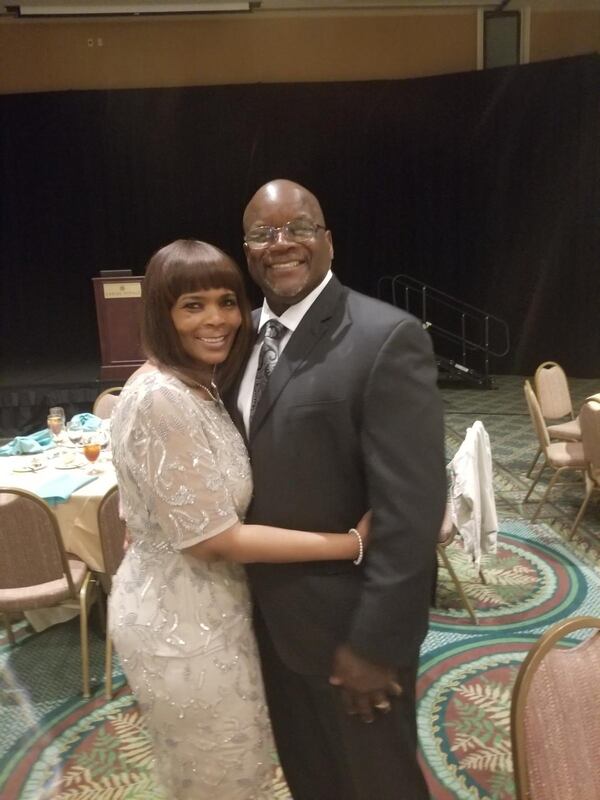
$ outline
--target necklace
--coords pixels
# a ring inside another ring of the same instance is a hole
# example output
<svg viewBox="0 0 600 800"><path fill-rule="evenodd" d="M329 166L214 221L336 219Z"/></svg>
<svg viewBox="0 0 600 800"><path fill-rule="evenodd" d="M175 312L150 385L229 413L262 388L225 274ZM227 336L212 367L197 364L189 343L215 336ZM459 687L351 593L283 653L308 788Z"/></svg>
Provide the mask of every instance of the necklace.
<svg viewBox="0 0 600 800"><path fill-rule="evenodd" d="M222 405L222 401L215 380L216 365L214 365L211 376L210 388L201 382L197 381L197 385L204 390L213 401L218 405Z"/></svg>
<svg viewBox="0 0 600 800"><path fill-rule="evenodd" d="M222 401L218 389L213 379L210 384L210 388L204 384L197 382L197 385L205 391L213 401L219 405L223 402Z"/></svg>

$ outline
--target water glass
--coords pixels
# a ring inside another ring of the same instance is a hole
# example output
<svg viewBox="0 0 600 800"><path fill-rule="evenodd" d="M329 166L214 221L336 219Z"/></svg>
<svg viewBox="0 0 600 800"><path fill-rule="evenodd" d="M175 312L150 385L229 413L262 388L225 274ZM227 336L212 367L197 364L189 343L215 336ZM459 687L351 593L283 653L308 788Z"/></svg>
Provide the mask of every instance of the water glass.
<svg viewBox="0 0 600 800"><path fill-rule="evenodd" d="M51 409L47 417L47 426L52 437L55 443L58 444L64 427L64 417L57 413L54 413L57 409Z"/></svg>
<svg viewBox="0 0 600 800"><path fill-rule="evenodd" d="M61 417L64 426L66 418L65 412L63 407L50 407L49 409L48 416L56 416Z"/></svg>
<svg viewBox="0 0 600 800"><path fill-rule="evenodd" d="M75 420L71 420L67 425L67 435L71 443L75 446L81 442L83 435L83 429L82 425L79 421Z"/></svg>

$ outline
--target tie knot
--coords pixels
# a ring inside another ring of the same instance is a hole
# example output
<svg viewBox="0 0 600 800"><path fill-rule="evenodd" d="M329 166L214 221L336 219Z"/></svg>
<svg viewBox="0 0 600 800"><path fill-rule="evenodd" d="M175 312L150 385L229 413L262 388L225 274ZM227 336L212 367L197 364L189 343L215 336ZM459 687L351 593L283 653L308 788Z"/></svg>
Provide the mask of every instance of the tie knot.
<svg viewBox="0 0 600 800"><path fill-rule="evenodd" d="M265 323L264 328L264 337L276 341L281 339L287 329L281 322L277 320L271 319Z"/></svg>

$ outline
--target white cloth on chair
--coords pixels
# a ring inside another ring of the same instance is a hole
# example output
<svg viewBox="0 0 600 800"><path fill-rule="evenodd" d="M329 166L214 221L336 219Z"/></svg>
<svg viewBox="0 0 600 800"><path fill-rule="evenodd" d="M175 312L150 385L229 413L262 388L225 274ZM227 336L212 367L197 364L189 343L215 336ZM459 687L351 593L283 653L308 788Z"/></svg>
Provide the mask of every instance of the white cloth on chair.
<svg viewBox="0 0 600 800"><path fill-rule="evenodd" d="M480 420L467 429L466 436L459 449L448 466L451 480L450 497L452 520L463 540L465 551L472 556L475 563L479 568L481 555L496 552L497 535L498 525L492 477L492 460L489 436Z"/></svg>

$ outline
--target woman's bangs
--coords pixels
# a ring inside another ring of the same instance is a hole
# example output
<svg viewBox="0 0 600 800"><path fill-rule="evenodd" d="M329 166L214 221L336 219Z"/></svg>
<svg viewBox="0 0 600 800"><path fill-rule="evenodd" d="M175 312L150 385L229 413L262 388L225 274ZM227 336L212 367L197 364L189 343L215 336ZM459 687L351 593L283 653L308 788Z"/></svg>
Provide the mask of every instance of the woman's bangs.
<svg viewBox="0 0 600 800"><path fill-rule="evenodd" d="M181 295L214 289L228 289L238 295L242 289L239 274L236 267L224 256L218 260L192 261L178 264L176 269L171 268L168 283L168 292L173 304Z"/></svg>

